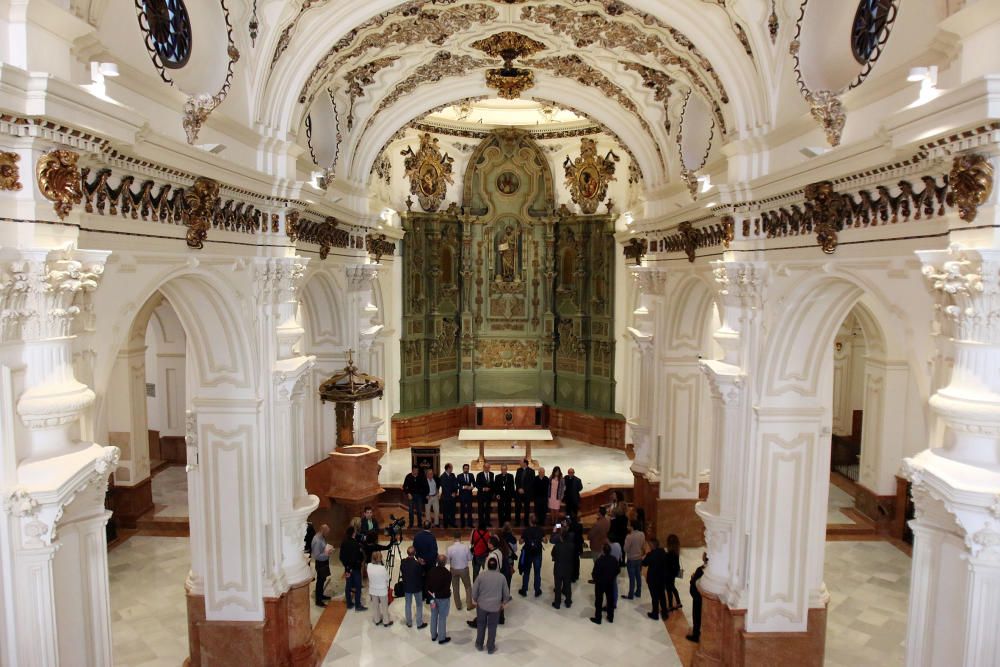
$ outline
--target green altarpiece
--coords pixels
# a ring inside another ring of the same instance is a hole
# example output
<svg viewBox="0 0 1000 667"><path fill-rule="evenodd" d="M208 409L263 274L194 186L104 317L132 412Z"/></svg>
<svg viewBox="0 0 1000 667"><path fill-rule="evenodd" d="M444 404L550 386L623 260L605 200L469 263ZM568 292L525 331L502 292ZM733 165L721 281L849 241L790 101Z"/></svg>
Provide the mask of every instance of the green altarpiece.
<svg viewBox="0 0 1000 667"><path fill-rule="evenodd" d="M609 215L576 215L564 205L556 209L551 169L542 151L526 132L510 129L493 131L474 151L465 174L461 206L452 203L445 211L403 213L403 334L401 338L401 417L458 407L482 400L533 399L551 406L603 416L614 416L614 260L613 217Z"/></svg>

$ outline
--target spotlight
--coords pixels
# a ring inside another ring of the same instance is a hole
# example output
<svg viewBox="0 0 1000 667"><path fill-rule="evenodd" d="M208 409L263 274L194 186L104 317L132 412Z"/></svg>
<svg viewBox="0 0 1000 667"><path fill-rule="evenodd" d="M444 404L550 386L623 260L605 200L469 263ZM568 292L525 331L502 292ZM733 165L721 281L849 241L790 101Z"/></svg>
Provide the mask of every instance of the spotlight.
<svg viewBox="0 0 1000 667"><path fill-rule="evenodd" d="M907 77L907 81L912 82L926 82L932 87L937 85L938 70L937 66L925 66L923 67L914 67L910 69Z"/></svg>

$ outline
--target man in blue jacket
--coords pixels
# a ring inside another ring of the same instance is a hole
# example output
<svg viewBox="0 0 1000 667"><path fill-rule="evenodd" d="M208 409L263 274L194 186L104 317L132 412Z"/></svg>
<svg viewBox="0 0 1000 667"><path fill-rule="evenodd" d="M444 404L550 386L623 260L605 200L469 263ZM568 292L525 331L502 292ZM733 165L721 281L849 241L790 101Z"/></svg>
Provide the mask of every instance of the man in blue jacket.
<svg viewBox="0 0 1000 667"><path fill-rule="evenodd" d="M422 564L424 575L424 600L429 602L430 598L427 594L426 585L426 574L437 564L438 548L435 536L426 527L417 532L414 537L412 545L417 559Z"/></svg>

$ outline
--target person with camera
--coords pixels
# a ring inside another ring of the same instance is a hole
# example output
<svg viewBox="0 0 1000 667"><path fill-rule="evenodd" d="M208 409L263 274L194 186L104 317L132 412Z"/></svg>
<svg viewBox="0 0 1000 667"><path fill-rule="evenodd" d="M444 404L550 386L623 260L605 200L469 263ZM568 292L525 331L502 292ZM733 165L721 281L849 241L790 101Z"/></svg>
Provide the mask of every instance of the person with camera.
<svg viewBox="0 0 1000 667"><path fill-rule="evenodd" d="M414 465L410 473L407 474L402 485L402 489L408 499L409 527L414 528L422 525L424 509L424 505L428 490L426 478L421 472L418 466Z"/></svg>
<svg viewBox="0 0 1000 667"><path fill-rule="evenodd" d="M405 621L407 627L412 627L412 618L411 603L415 602L416 610L417 629L423 629L426 625L423 618L424 569L420 562L416 559L414 547L410 546L407 550L407 556L400 564L401 579L405 598Z"/></svg>
<svg viewBox="0 0 1000 667"><path fill-rule="evenodd" d="M511 599L509 587L506 579L500 571L500 565L496 556L488 558L487 568L476 580L473 585L473 600L477 608L477 631L475 645L481 652L484 648L484 641L489 654L496 653L496 632L501 612Z"/></svg>
<svg viewBox="0 0 1000 667"><path fill-rule="evenodd" d="M447 560L445 555L441 554L428 572L425 578L425 585L430 599L431 613L430 631L432 640L444 645L452 640L447 634L447 619L450 611L451 581L451 574L445 566Z"/></svg>
<svg viewBox="0 0 1000 667"><path fill-rule="evenodd" d="M461 528L474 527L472 510L473 490L475 487L475 477L471 474L469 464L463 464L463 471L458 477Z"/></svg>
<svg viewBox="0 0 1000 667"><path fill-rule="evenodd" d="M516 494L516 489L514 476L508 472L508 465L502 464L500 473L496 476L495 485L497 500L498 526L502 526L511 520L511 508L512 502Z"/></svg>
<svg viewBox="0 0 1000 667"><path fill-rule="evenodd" d="M542 530L537 524L535 517L531 516L529 520L529 526L523 530L520 542L523 546L521 554L522 574L522 584L518 592L522 597L526 597L532 568L534 571L534 592L536 598L542 594L541 583L541 570L543 547L543 535Z"/></svg>
<svg viewBox="0 0 1000 667"><path fill-rule="evenodd" d="M490 463L484 463L482 471L477 475L476 480L479 516L479 521L489 526L492 512L492 502L494 493L495 475L490 469Z"/></svg>
<svg viewBox="0 0 1000 667"><path fill-rule="evenodd" d="M515 473L514 519L517 526L519 527L528 525L528 517L531 511L531 502L533 497L534 485L534 470L530 467L528 459L523 459L519 468Z"/></svg>
<svg viewBox="0 0 1000 667"><path fill-rule="evenodd" d="M453 473L453 467L451 463L445 463L444 472L440 477L441 493L441 497L440 501L443 518L442 522L444 527L448 529L453 529L457 527L456 518L456 509L459 492L459 485L457 476Z"/></svg>
<svg viewBox="0 0 1000 667"><path fill-rule="evenodd" d="M345 569L346 582L345 591L347 609L353 608L360 612L368 610L362 604L361 600L362 578L362 569L364 562L364 551L355 538L355 530L353 526L347 528L340 550L340 560Z"/></svg>
<svg viewBox="0 0 1000 667"><path fill-rule="evenodd" d="M320 607L326 607L326 600L330 598L324 594L325 583L330 575L329 556L333 549L327 543L326 539L331 529L324 523L313 537L311 544L311 555L315 565L316 571L315 604Z"/></svg>

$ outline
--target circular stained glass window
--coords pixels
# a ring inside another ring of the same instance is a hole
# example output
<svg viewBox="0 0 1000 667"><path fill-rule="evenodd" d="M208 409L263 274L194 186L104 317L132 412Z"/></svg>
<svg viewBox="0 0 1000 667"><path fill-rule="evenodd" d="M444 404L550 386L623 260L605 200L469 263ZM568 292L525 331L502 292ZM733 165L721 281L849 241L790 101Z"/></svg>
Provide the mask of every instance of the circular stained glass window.
<svg viewBox="0 0 1000 667"><path fill-rule="evenodd" d="M865 65L877 58L881 46L886 36L886 29L891 20L894 9L892 0L860 0L853 22L851 41L852 50L854 57L859 64Z"/></svg>
<svg viewBox="0 0 1000 667"><path fill-rule="evenodd" d="M192 45L192 32L190 19L183 0L139 0L142 4L142 15L146 21L146 37L147 47L159 57L164 68L177 69L184 67L190 58Z"/></svg>

